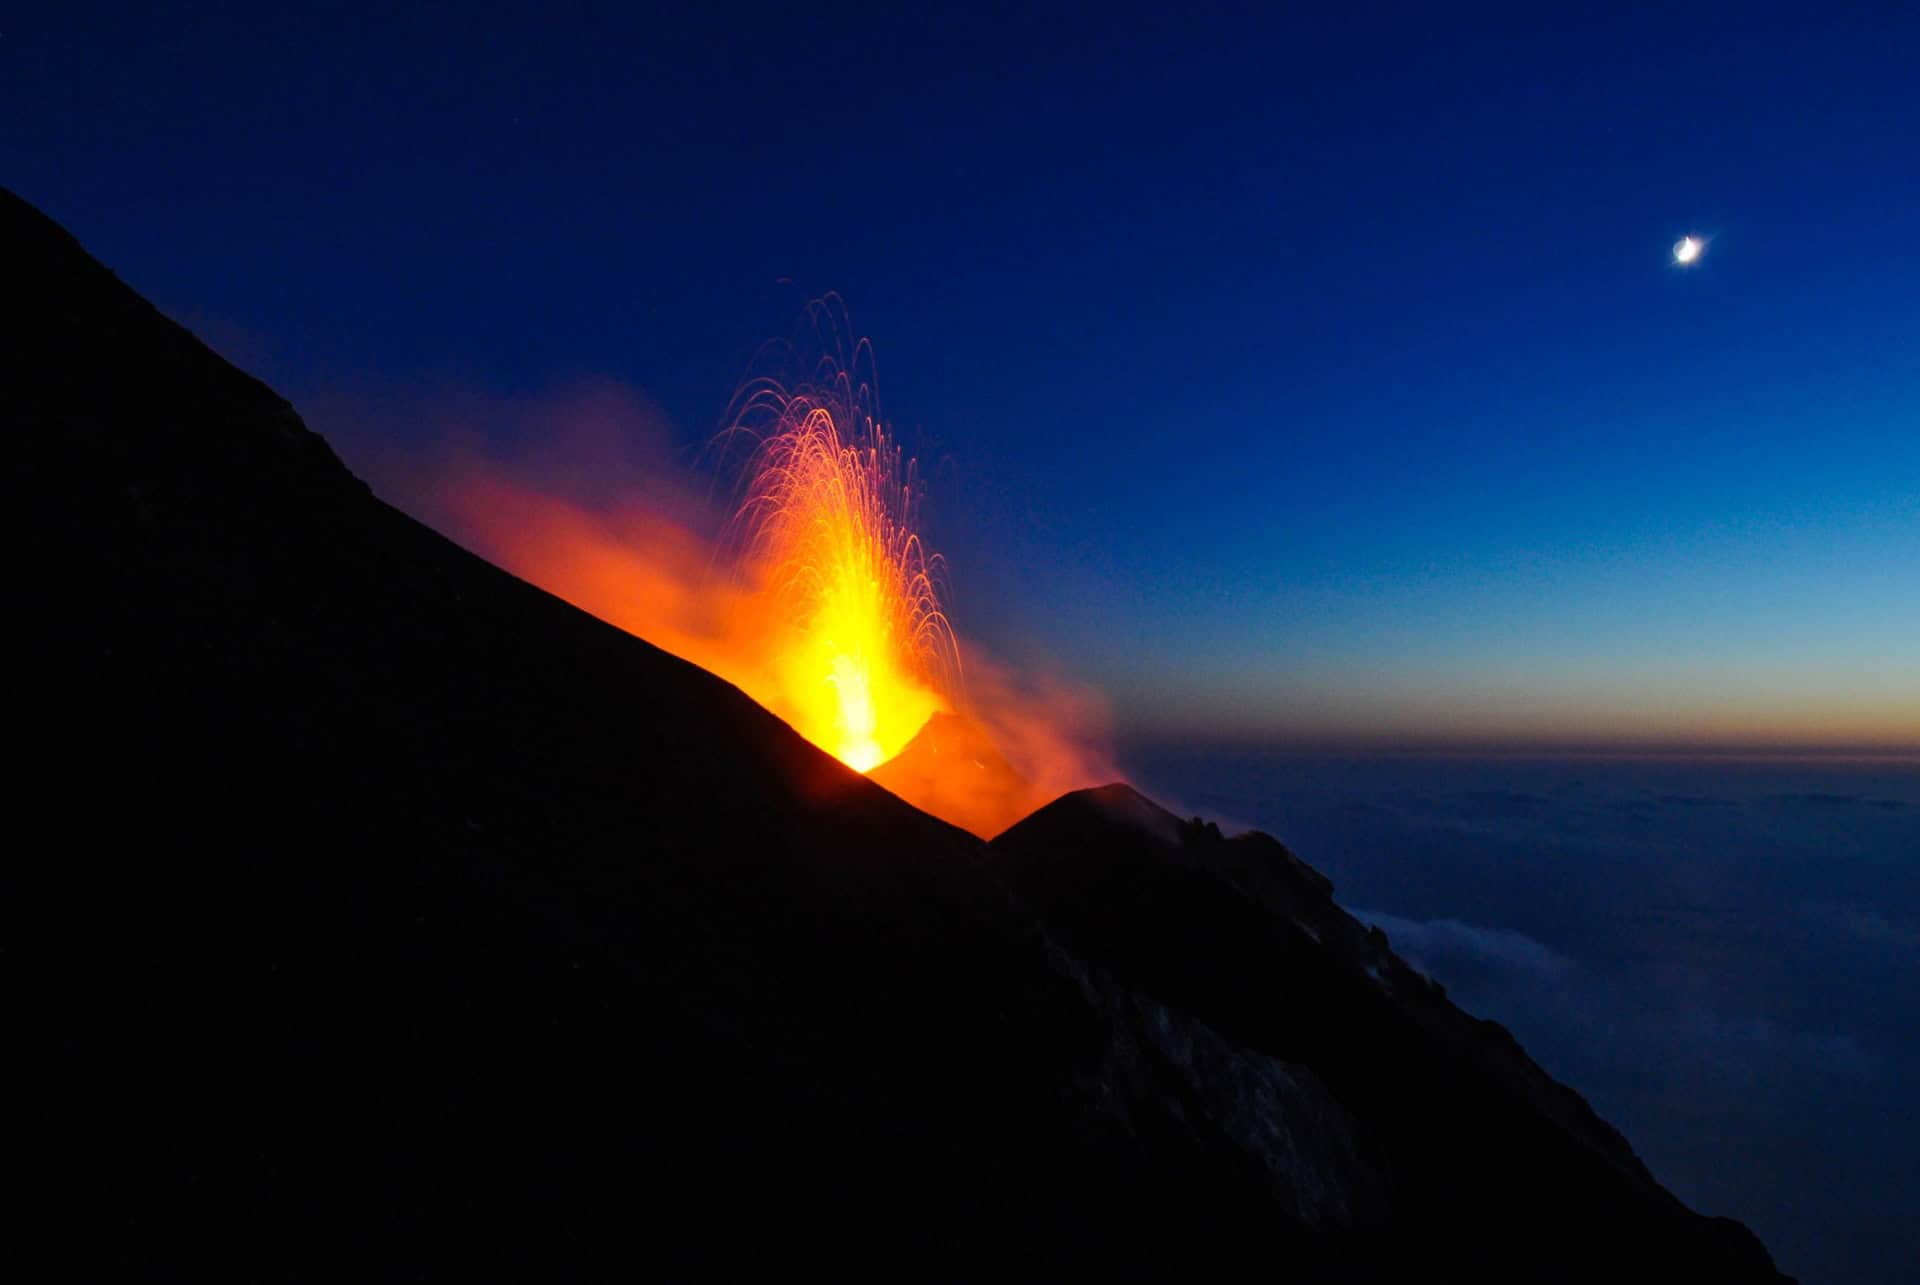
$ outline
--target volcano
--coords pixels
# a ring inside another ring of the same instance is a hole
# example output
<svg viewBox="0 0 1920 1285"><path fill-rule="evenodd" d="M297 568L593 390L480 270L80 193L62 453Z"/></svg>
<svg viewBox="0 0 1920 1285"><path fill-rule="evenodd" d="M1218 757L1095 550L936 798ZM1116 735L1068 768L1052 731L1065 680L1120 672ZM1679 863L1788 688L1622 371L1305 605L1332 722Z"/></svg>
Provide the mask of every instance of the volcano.
<svg viewBox="0 0 1920 1285"><path fill-rule="evenodd" d="M0 917L8 1000L0 1014L10 1165L23 1184L4 1253L16 1279L991 1277L1778 1281L1765 1250L1741 1225L1687 1211L1576 1094L1548 1078L1501 1028L1466 1015L1336 905L1329 884L1275 841L1175 817L1123 786L1065 796L984 843L911 807L807 742L732 686L485 563L371 495L282 399L164 318L25 202L0 192L10 505L26 535L14 558L9 708L17 750Z"/></svg>

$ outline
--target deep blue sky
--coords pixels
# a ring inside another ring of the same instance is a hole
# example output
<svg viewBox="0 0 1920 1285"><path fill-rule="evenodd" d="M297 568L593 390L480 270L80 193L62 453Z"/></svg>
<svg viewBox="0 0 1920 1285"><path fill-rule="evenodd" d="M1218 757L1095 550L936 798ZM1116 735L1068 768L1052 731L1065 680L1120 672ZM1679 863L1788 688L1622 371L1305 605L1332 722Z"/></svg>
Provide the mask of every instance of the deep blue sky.
<svg viewBox="0 0 1920 1285"><path fill-rule="evenodd" d="M1336 14L1155 8L882 13L567 4L418 6L378 18L341 5L284 14L44 5L0 19L0 179L60 219L131 284L304 406L436 386L533 397L581 379L619 379L657 400L688 445L707 437L757 344L788 329L806 297L837 289L877 345L886 407L932 468L931 536L953 561L959 627L1008 653L1042 650L1110 693L1124 729L1494 740L1920 743L1920 252L1920 80L1912 70L1920 22L1898 14L1679 5L1645 13L1339 6ZM1688 231L1711 238L1698 268L1675 270L1668 247Z"/></svg>

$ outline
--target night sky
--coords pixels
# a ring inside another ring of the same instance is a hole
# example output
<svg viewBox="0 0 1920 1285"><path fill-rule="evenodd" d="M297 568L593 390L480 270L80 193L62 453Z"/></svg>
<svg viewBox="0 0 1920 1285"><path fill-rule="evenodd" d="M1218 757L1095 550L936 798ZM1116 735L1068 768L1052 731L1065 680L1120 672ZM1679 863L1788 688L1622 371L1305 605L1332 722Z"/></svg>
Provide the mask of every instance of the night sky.
<svg viewBox="0 0 1920 1285"><path fill-rule="evenodd" d="M59 219L136 288L293 399L320 430L351 439L341 408L456 388L465 397L542 398L582 380L617 380L652 401L690 451L709 436L759 343L788 331L807 298L837 290L877 347L885 407L928 471L930 537L951 559L959 627L1010 655L1041 653L1109 694L1122 730L1403 742L1913 747L1920 739L1920 434L1915 433L1919 85L1912 18L1689 6L1644 13L1339 7L1339 14L957 8L902 14L550 4L413 6L394 16L328 5L287 16L111 6L37 6L0 24L0 149L5 181ZM1670 247L1689 232L1707 239L1700 263L1677 269Z"/></svg>

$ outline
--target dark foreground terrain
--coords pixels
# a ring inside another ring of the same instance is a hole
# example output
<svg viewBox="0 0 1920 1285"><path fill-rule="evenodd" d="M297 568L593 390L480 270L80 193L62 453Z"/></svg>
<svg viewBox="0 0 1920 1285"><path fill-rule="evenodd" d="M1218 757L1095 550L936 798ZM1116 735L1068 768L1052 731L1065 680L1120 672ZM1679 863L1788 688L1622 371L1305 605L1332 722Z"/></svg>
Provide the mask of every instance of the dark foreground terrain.
<svg viewBox="0 0 1920 1285"><path fill-rule="evenodd" d="M916 811L812 748L729 686L490 567L372 497L280 399L153 311L40 214L0 192L9 507L19 518L8 708L16 754L0 920L7 1000L0 1026L10 1167L22 1185L0 1251L13 1279L786 1276L1259 1277L1293 1280L1778 1280L1764 1249L1742 1226L1691 1214L1649 1176L1623 1140L1493 1026L1467 1017L1332 903L1328 884L1264 835L1227 840L1118 786L1060 799L988 845Z"/></svg>

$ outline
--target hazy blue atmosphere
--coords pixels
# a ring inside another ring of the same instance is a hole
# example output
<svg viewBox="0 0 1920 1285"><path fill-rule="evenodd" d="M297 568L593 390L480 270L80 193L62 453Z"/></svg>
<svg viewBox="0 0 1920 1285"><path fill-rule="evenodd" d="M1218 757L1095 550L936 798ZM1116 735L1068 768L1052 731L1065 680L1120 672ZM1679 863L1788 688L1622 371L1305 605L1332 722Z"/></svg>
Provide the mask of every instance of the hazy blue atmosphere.
<svg viewBox="0 0 1920 1285"><path fill-rule="evenodd" d="M1134 747L1130 764L1149 788L1195 812L1272 831L1334 880L1341 904L1386 930L1396 950L1443 982L1463 1008L1506 1024L1548 1071L1578 1088L1677 1194L1703 1212L1740 1216L1761 1235L1783 1269L1815 1284L1908 1282L1920 1257L1920 1055L1912 1035L1920 1026L1920 761L1843 762L1307 756L1219 744Z"/></svg>

